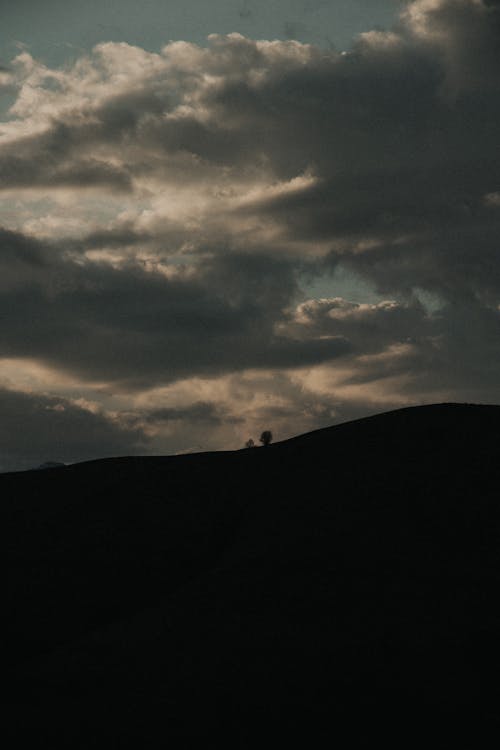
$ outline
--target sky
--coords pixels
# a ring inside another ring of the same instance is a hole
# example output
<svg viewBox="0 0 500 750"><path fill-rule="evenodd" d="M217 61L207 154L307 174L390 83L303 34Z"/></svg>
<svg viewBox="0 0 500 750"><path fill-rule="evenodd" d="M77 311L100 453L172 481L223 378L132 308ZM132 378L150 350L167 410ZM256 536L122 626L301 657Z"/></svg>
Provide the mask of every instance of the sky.
<svg viewBox="0 0 500 750"><path fill-rule="evenodd" d="M500 402L500 2L496 0L290 0L234 2L101 0L32 2L0 3L0 471L26 469L48 460L70 462L111 455L178 453L239 448L269 428L277 439L401 406L445 401Z"/></svg>

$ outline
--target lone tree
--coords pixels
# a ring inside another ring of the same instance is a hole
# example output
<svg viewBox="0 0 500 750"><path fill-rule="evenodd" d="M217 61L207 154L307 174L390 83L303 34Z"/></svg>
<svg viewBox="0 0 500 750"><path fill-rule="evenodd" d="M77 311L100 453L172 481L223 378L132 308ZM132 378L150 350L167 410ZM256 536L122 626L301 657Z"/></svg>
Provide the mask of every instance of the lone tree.
<svg viewBox="0 0 500 750"><path fill-rule="evenodd" d="M253 448L255 445L254 441L251 437L245 444L245 447L248 448Z"/></svg>
<svg viewBox="0 0 500 750"><path fill-rule="evenodd" d="M271 443L273 438L272 433L271 431L267 430L263 431L260 437L260 442L264 445L262 446L266 447Z"/></svg>

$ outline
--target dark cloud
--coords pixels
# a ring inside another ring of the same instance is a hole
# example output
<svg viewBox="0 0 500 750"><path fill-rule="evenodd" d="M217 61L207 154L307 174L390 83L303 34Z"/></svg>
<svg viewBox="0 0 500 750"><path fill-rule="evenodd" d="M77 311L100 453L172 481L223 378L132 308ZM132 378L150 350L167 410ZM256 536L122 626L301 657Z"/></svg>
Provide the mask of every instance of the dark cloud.
<svg viewBox="0 0 500 750"><path fill-rule="evenodd" d="M210 402L196 402L188 406L182 407L164 407L151 410L142 415L141 420L155 424L166 422L176 422L201 423L205 426L215 427L225 424L237 424L243 422L242 418L231 414L215 404Z"/></svg>
<svg viewBox="0 0 500 750"><path fill-rule="evenodd" d="M288 334L298 337L311 337L322 338L332 336L345 338L351 342L351 351L365 354L380 350L395 343L412 342L436 335L441 329L435 316L429 316L421 304L416 300L411 304L400 304L388 301L375 304L365 304L353 303L341 298L311 300L298 306L292 319L285 324Z"/></svg>
<svg viewBox="0 0 500 750"><path fill-rule="evenodd" d="M20 233L8 230L4 228L0 227L0 261L4 266L5 273L11 265L19 265L27 267L42 267L47 265L48 259L48 250L44 244L35 238L29 238Z"/></svg>
<svg viewBox="0 0 500 750"><path fill-rule="evenodd" d="M149 271L133 261L119 268L104 264L74 262L56 255L39 273L26 277L23 287L7 285L0 299L0 308L3 324L0 334L0 346L4 356L37 358L90 380L126 381L129 387L140 387L202 373L218 373L253 367L291 367L330 360L350 351L346 338L301 340L274 334L275 324L295 285L293 273L286 263L273 262L264 256L220 257L193 278L168 279L159 271ZM28 255L29 239L6 232L7 239L14 237ZM35 259L38 244L33 242Z"/></svg>
<svg viewBox="0 0 500 750"><path fill-rule="evenodd" d="M154 235L148 232L136 230L132 224L125 224L117 228L111 229L99 229L90 233L79 239L75 240L65 240L59 243L60 249L65 249L77 252L84 252L90 250L109 248L116 248L120 249L142 245L147 245L154 240Z"/></svg>
<svg viewBox="0 0 500 750"><path fill-rule="evenodd" d="M0 296L0 306L3 294L10 294L15 295L16 291L29 288L31 284L36 283L48 273L51 266L50 252L46 245L35 238L29 238L20 233L10 231L0 227ZM17 306L13 300L15 314Z"/></svg>
<svg viewBox="0 0 500 750"><path fill-rule="evenodd" d="M112 420L103 414L95 413L63 398L20 392L0 387L0 409L2 416L0 427L0 471L32 469L46 460L68 463L107 456L135 453L146 450L147 439L139 428Z"/></svg>
<svg viewBox="0 0 500 750"><path fill-rule="evenodd" d="M382 293L406 294L421 286L455 301L462 294L500 298L499 265L495 260L500 217L498 207L484 198L500 189L500 161L496 135L500 121L500 16L498 6L452 0L433 3L413 3L397 34L370 34L360 39L356 50L343 56L327 55L304 66L280 72L279 78L268 77L256 96L255 89L230 83L216 92L213 101L224 121L226 112L243 111L276 170L283 178L312 165L317 178L316 184L244 207L246 212L272 217L287 230L289 237L332 242L331 263L343 263L376 283ZM374 250L359 252L365 239Z"/></svg>
<svg viewBox="0 0 500 750"><path fill-rule="evenodd" d="M280 371L335 362L340 373L334 385L367 410L388 402L387 392L407 401L443 396L497 400L500 374L500 263L497 244L500 233L500 4L476 0L416 0L408 4L391 32L366 32L345 55L293 42L255 42L238 35L213 37L207 50L185 43L170 44L157 56L124 44L103 44L72 68L57 73L57 85L43 83L49 74L24 55L19 97L13 112L20 130L6 122L0 153L2 189L56 189L74 197L97 188L119 204L112 221L99 215L83 230L63 239L44 239L6 231L0 232L1 298L0 348L4 357L31 358L57 366L88 382L114 382L124 389L142 389L200 375L211 376L254 369ZM387 302L362 306L334 297L300 305L303 283L342 267L365 281ZM150 420L228 423L230 413L215 411L197 397L191 414L168 409ZM316 420L347 410L322 394ZM305 399L290 390L290 401L268 415L281 420ZM314 410L305 405L304 424L313 425Z"/></svg>
<svg viewBox="0 0 500 750"><path fill-rule="evenodd" d="M131 189L131 182L130 177L125 170L95 159L88 159L66 163L58 157L38 152L32 145L24 156L12 155L8 153L0 154L0 189L26 188L30 189L38 187L49 186L53 188L71 187L80 189L85 188L105 188L125 193Z"/></svg>

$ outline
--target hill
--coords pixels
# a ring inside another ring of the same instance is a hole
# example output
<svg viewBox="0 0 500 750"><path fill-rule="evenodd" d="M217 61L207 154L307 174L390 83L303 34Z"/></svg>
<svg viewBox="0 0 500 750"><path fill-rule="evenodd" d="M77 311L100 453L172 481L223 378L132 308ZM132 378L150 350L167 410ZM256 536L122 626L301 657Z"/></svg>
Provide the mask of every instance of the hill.
<svg viewBox="0 0 500 750"><path fill-rule="evenodd" d="M10 724L19 738L29 728L42 748L57 742L67 747L196 747L214 736L229 738L234 748L263 744L264 728L271 727L285 745L297 737L313 747L330 745L343 729L353 735L398 732L403 744L417 731L475 722L494 723L498 712L494 684L499 665L500 606L499 488L500 484L500 407L447 404L404 409L309 433L266 448L173 457L116 458L65 467L0 476L2 544L8 558L7 631L3 644Z"/></svg>

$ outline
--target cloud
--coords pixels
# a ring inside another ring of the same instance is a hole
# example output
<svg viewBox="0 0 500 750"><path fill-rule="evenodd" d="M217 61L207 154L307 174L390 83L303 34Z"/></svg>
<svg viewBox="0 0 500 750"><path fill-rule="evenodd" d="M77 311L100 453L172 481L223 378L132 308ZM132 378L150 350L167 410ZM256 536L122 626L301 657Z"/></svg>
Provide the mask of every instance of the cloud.
<svg viewBox="0 0 500 750"><path fill-rule="evenodd" d="M213 403L200 401L183 407L163 407L151 410L145 413L145 417L146 421L156 424L164 422L170 422L185 421L198 423L202 423L209 426L218 426L222 424L236 424L242 421L242 419L224 412Z"/></svg>
<svg viewBox="0 0 500 750"><path fill-rule="evenodd" d="M363 304L350 302L342 298L320 298L306 301L298 305L290 319L285 325L289 334L298 337L343 337L351 342L352 351L367 353L380 350L395 343L414 341L433 336L440 329L435 317L429 316L417 299L411 304L404 304L389 300L374 304Z"/></svg>
<svg viewBox="0 0 500 750"><path fill-rule="evenodd" d="M498 10L475 2L420 3L411 4L398 33L376 32L362 36L357 48L349 55L323 54L304 44L251 42L237 35L213 38L209 51L181 43L170 44L159 57L122 45L101 45L79 74L84 84L99 75L95 99L78 98L69 112L64 95L54 100L54 114L48 131L34 137L24 172L17 152L15 168L4 168L4 185L23 186L47 179L54 185L81 185L128 191L133 181L167 192L171 184L178 195L184 183L188 194L207 194L205 205L188 218L202 223L217 205L223 230L242 221L266 219L271 227L291 241L295 238L341 244L343 260L366 271L354 242L366 236L386 249L384 263L399 240L398 255L417 255L419 245L441 245L443 233L464 226L476 243L486 224L497 223L484 205L484 196L497 190L500 174L494 159L498 105L491 87L498 78L494 45ZM255 184L292 179L311 168L318 179L296 192L271 195L262 189L262 199L238 204L234 196L250 194ZM118 93L109 86L123 66L132 76L128 88L120 81ZM469 56L471 41L478 50L466 72L457 69L466 48ZM97 147L104 153L99 160L87 161L81 153ZM420 272L409 257L408 277ZM75 84L70 75L63 88L74 92ZM495 71L487 76L484 56ZM429 39L428 27L442 31ZM431 252L438 261L441 253L432 246ZM470 85L473 66L479 71ZM466 35L472 24L475 39ZM460 13L448 23L451 11ZM33 165L44 174L35 177ZM55 157L57 165L46 166Z"/></svg>
<svg viewBox="0 0 500 750"><path fill-rule="evenodd" d="M67 399L0 388L0 407L2 415L0 430L0 471L24 470L35 467L45 460L60 461L66 463L108 456L135 453L146 450L147 438L139 428L127 426L126 422L111 418L103 413L92 411Z"/></svg>
<svg viewBox="0 0 500 750"><path fill-rule="evenodd" d="M105 43L62 69L49 69L23 51L3 73L18 95L0 129L0 184L8 211L0 237L0 348L5 358L34 360L74 377L75 389L105 387L119 398L201 380L218 382L225 395L200 398L194 386L188 401L153 406L171 416L154 424L186 424L185 441L192 441L197 407L199 422L210 422L223 445L267 414L279 419L284 433L295 418L308 428L332 416L437 397L498 400L500 320L499 202L500 158L497 141L500 118L500 5L487 0L416 0L407 4L391 30L362 33L350 51L341 54L294 41L254 41L237 34L210 36L207 47L172 41L156 54L124 43ZM261 395L268 393L267 413L255 401L241 423L227 378L238 378L248 399L248 372ZM353 303L335 292L336 268L369 285L377 302ZM311 300L307 288L317 279L331 279L332 294ZM154 418L147 410L135 415L151 428ZM284 404L274 383L281 378L279 387L290 395Z"/></svg>
<svg viewBox="0 0 500 750"><path fill-rule="evenodd" d="M71 261L55 254L41 266L39 243L19 234L4 231L0 255L10 272L2 278L0 347L9 357L40 359L91 381L104 381L135 387L170 381L196 373L222 372L253 367L292 367L298 364L321 362L343 355L349 350L348 342L341 336L329 339L298 339L274 332L275 323L294 286L293 274L285 264L270 261L266 256L231 257L217 260L193 274L169 277L156 268L149 270L141 264L129 261L117 268L105 263ZM22 253L10 253L12 245L20 246ZM21 263L21 281L14 273Z"/></svg>

